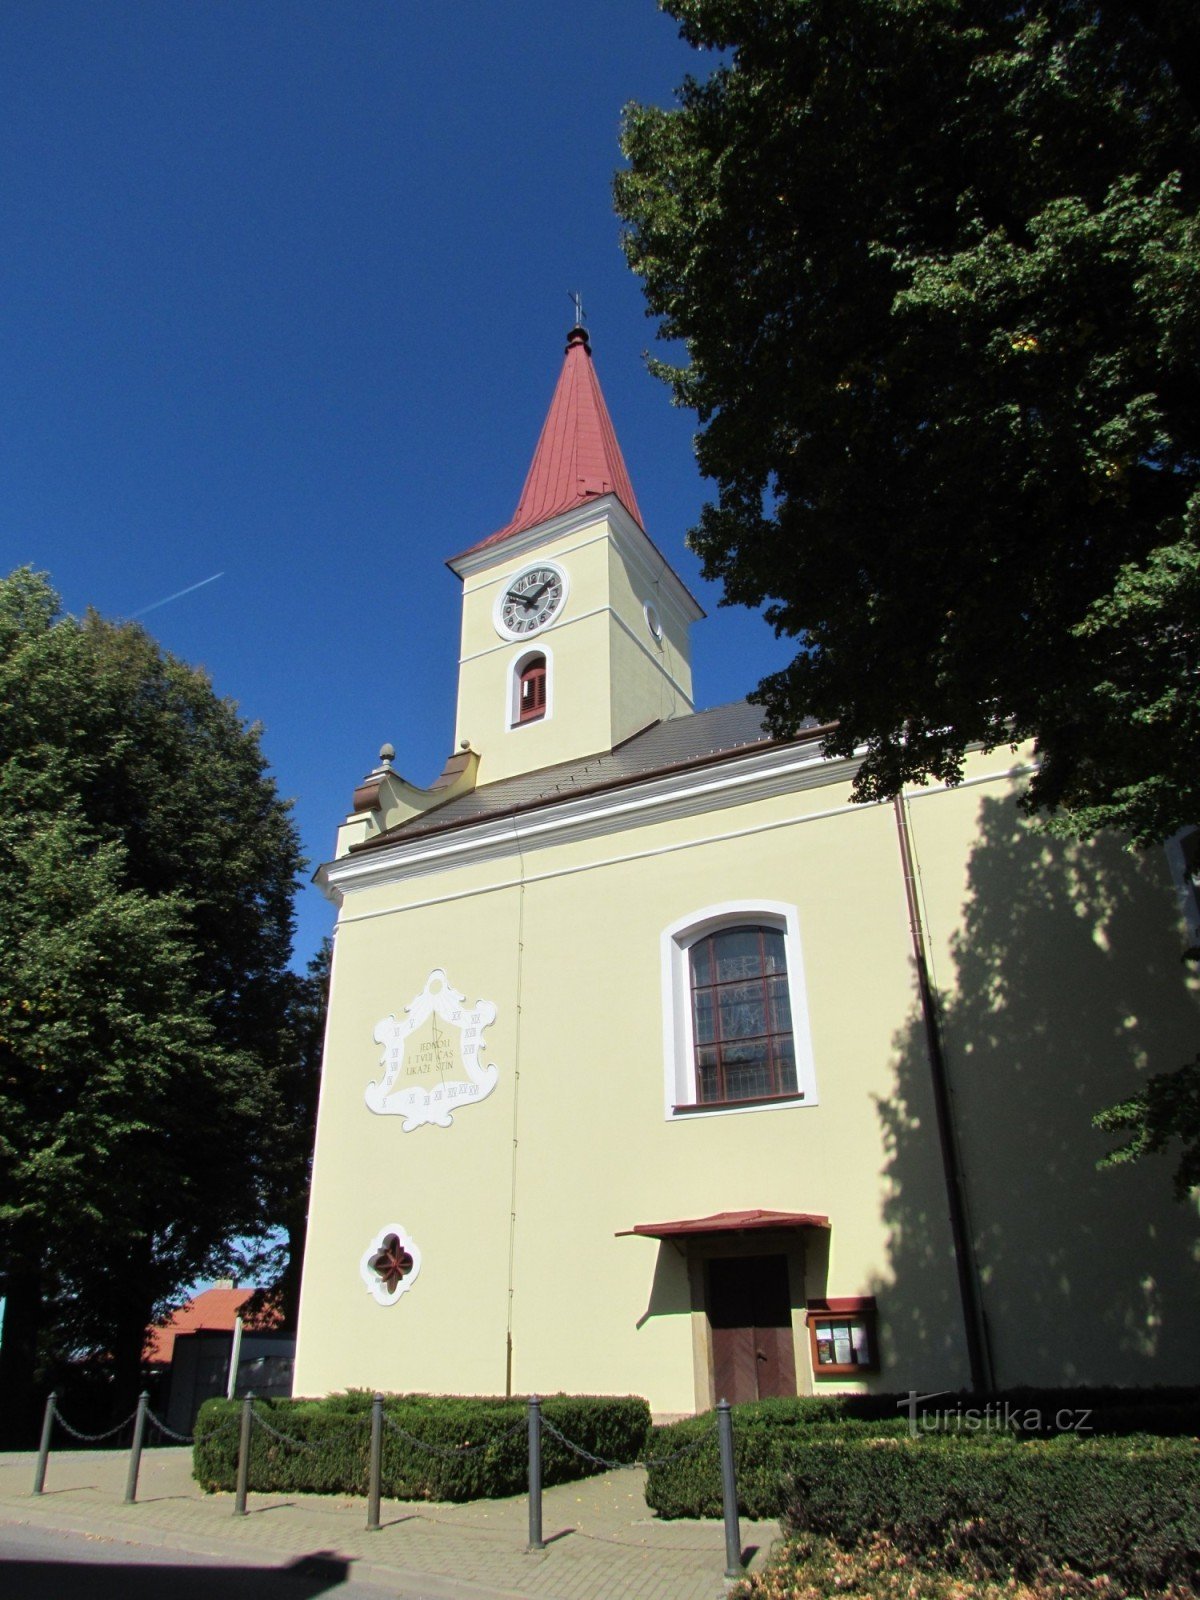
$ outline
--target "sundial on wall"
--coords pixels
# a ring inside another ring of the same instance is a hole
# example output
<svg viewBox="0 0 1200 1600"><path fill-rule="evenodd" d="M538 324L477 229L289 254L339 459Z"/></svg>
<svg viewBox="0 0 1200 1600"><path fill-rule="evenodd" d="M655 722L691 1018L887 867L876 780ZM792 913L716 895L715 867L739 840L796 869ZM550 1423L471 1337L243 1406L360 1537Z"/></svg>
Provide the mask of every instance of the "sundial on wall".
<svg viewBox="0 0 1200 1600"><path fill-rule="evenodd" d="M379 1115L401 1115L403 1132L430 1123L449 1128L456 1110L484 1099L497 1087L499 1067L483 1062L485 1029L496 1019L496 1004L481 999L472 1006L449 983L444 969L436 968L429 975L423 988L405 1008L403 1016L390 1015L375 1026L373 1037L384 1048L379 1063L383 1075L369 1084L364 1095L369 1109Z"/></svg>

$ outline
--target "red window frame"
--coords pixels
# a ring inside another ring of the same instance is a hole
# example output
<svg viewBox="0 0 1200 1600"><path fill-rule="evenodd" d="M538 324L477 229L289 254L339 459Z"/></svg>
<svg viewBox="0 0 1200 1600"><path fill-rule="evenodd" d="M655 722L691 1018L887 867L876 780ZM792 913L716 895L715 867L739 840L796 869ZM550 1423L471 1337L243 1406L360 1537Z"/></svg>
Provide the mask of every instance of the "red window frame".
<svg viewBox="0 0 1200 1600"><path fill-rule="evenodd" d="M521 724L544 718L546 711L547 664L545 655L539 655L530 659L520 672L517 689L517 722Z"/></svg>
<svg viewBox="0 0 1200 1600"><path fill-rule="evenodd" d="M799 1098L799 1092L790 1009L790 990L783 931L767 924L742 924L714 929L689 947L688 963L696 1105L731 1104ZM763 1033L723 1036L721 994L737 989L743 1003L756 1004L753 990L758 989L765 1027ZM729 935L758 935L758 971L718 980L718 944ZM735 1059L743 1049L763 1046L764 1085L756 1092L740 1092L729 1084L746 1064ZM786 1000L787 1025L773 1026L772 1015L780 984ZM706 997L712 1037L701 1041L698 1023L702 997ZM785 957L782 966L769 966L765 941L768 936ZM706 949L710 982L697 982L697 956Z"/></svg>

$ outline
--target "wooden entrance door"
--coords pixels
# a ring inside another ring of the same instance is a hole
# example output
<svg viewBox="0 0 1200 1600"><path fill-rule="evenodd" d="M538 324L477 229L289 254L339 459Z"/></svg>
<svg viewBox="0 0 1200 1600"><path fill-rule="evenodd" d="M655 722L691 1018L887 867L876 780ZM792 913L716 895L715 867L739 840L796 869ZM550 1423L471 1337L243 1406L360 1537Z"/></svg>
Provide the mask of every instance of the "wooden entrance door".
<svg viewBox="0 0 1200 1600"><path fill-rule="evenodd" d="M707 1264L708 1311L712 1334L715 1400L725 1399L735 1404L767 1397L795 1396L796 1381L787 1260L783 1255L713 1258Z"/></svg>

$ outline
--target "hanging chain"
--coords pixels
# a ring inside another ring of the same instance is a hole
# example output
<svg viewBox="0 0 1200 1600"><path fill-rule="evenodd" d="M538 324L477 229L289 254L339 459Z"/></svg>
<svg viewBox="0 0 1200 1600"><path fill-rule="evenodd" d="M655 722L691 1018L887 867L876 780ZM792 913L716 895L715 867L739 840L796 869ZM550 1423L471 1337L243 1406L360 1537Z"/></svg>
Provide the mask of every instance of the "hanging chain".
<svg viewBox="0 0 1200 1600"><path fill-rule="evenodd" d="M136 1410L114 1427L104 1432L93 1434L83 1432L73 1427L63 1416L55 1401L52 1414L70 1436L79 1441L87 1443L97 1443L117 1435L132 1423L137 1414Z"/></svg>
<svg viewBox="0 0 1200 1600"><path fill-rule="evenodd" d="M251 1407L251 1414L252 1422L261 1428L269 1435L280 1442L310 1453L317 1453L316 1446L304 1440L284 1434L275 1429Z"/></svg>
<svg viewBox="0 0 1200 1600"><path fill-rule="evenodd" d="M160 1433L182 1444L194 1444L195 1437L175 1432L152 1411L148 1409L146 1414L149 1421L158 1429Z"/></svg>
<svg viewBox="0 0 1200 1600"><path fill-rule="evenodd" d="M543 1415L541 1421L544 1430L575 1455L607 1470L615 1470L638 1466L647 1468L663 1466L696 1452L710 1442L705 1435L664 1457L647 1457L631 1462L622 1462L604 1458L584 1448L568 1438Z"/></svg>

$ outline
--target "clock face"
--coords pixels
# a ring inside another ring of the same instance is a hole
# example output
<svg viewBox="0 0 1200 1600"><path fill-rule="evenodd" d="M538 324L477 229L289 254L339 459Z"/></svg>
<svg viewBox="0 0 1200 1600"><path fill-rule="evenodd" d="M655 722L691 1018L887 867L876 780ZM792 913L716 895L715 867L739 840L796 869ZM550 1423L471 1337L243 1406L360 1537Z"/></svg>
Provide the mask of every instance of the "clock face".
<svg viewBox="0 0 1200 1600"><path fill-rule="evenodd" d="M565 600L566 588L565 576L559 568L546 565L536 565L522 571L508 583L499 598L496 609L496 621L499 631L512 638L520 638L533 634L546 626L557 616Z"/></svg>

